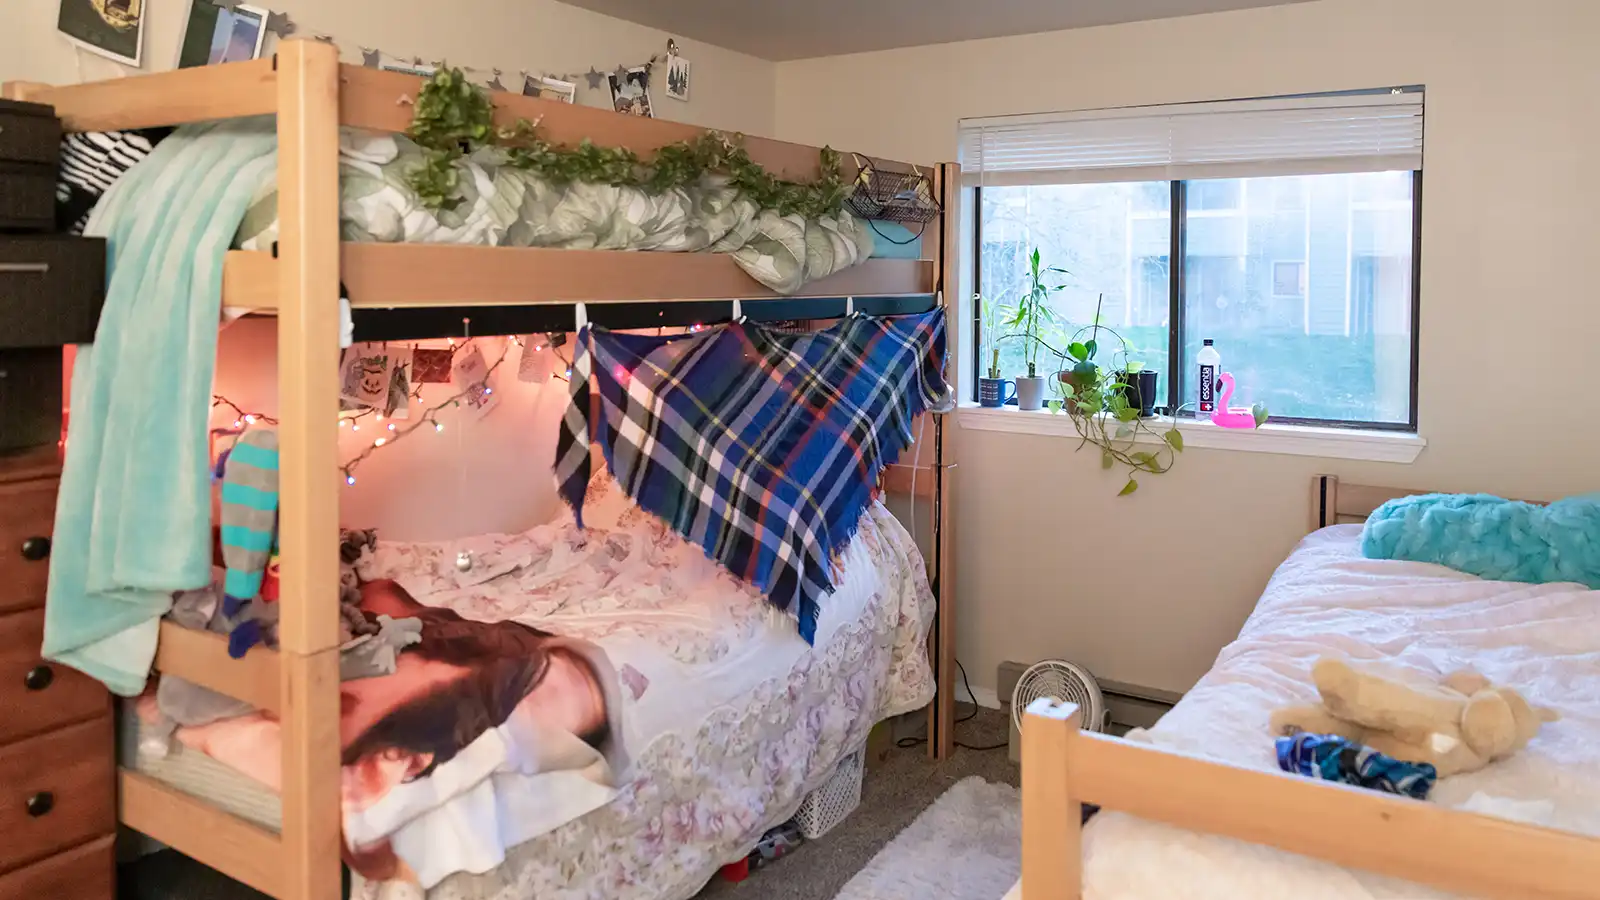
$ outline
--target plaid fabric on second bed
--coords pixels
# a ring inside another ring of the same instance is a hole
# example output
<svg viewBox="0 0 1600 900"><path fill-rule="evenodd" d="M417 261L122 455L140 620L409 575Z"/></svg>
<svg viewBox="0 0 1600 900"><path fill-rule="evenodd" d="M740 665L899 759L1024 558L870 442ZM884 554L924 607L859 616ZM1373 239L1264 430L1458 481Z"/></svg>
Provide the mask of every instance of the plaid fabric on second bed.
<svg viewBox="0 0 1600 900"><path fill-rule="evenodd" d="M609 468L627 494L736 575L759 587L774 605L797 612L800 634L813 641L820 595L833 590L833 557L853 535L880 471L912 443L911 421L918 413L950 403L944 376L945 320L943 309L921 315L889 318L852 317L818 333L796 334L753 323L734 323L699 334L665 337L631 335L589 326L580 332L572 370L572 398L558 437L556 471L560 492L582 524L582 504L590 477L590 442L600 444Z"/></svg>

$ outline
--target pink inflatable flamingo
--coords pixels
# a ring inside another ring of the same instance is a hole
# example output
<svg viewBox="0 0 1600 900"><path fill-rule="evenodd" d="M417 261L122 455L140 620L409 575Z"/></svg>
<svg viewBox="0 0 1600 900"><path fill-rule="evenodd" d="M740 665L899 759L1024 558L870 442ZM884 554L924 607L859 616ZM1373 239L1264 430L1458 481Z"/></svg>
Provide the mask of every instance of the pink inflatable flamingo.
<svg viewBox="0 0 1600 900"><path fill-rule="evenodd" d="M1258 425L1251 409L1245 408L1230 409L1228 405L1235 388L1235 380L1231 373L1224 372L1219 375L1221 393L1217 405L1217 410L1213 415L1211 421L1220 427L1240 429L1254 429Z"/></svg>

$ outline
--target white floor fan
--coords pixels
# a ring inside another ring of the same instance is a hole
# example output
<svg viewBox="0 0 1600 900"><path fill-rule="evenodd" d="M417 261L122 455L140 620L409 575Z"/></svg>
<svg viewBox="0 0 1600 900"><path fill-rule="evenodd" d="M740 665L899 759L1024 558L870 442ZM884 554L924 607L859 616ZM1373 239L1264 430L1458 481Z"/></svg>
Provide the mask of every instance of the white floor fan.
<svg viewBox="0 0 1600 900"><path fill-rule="evenodd" d="M1085 667L1063 660L1046 660L1031 665L1018 679L1011 698L1010 758L1014 761L1020 761L1020 735L1026 709L1035 699L1046 698L1078 705L1082 711L1081 720L1083 731L1104 732L1108 727L1110 714L1097 681Z"/></svg>

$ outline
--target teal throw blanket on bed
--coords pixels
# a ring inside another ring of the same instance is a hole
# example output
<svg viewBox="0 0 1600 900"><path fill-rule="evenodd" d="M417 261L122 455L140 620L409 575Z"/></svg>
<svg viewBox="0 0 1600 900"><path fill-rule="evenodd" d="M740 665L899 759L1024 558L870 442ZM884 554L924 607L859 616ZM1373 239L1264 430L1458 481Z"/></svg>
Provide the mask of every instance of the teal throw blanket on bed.
<svg viewBox="0 0 1600 900"><path fill-rule="evenodd" d="M55 523L43 655L102 680L113 692L130 697L142 691L155 655L159 618L169 608L173 591L207 586L211 578L210 493L207 434L220 312L222 265L253 194L276 170L276 136L258 123L234 122L181 128L115 184L92 215L86 233L107 237L110 273L106 300L94 343L78 348L72 380L69 433Z"/></svg>
<svg viewBox="0 0 1600 900"><path fill-rule="evenodd" d="M1364 557L1433 563L1492 580L1537 583L1573 582L1600 589L1600 497L1593 495L1573 497L1542 506L1485 495L1433 494L1401 498L1384 503L1368 518L1363 535L1362 550Z"/></svg>

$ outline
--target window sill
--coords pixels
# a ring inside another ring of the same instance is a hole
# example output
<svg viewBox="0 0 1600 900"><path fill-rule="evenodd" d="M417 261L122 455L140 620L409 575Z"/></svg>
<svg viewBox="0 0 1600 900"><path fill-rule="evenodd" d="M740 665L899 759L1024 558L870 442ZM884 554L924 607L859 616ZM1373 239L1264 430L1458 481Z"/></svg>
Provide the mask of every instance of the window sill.
<svg viewBox="0 0 1600 900"><path fill-rule="evenodd" d="M1216 449L1353 460L1408 464L1414 462L1427 445L1426 439L1413 433L1292 425L1268 424L1256 430L1226 429L1209 423L1190 420L1179 425L1186 449ZM1076 439L1078 435L1070 418L1064 413L1024 411L1008 408L986 408L964 403L955 415L961 427L975 430L1069 437ZM1160 437L1142 434L1135 440L1141 443L1160 443Z"/></svg>

